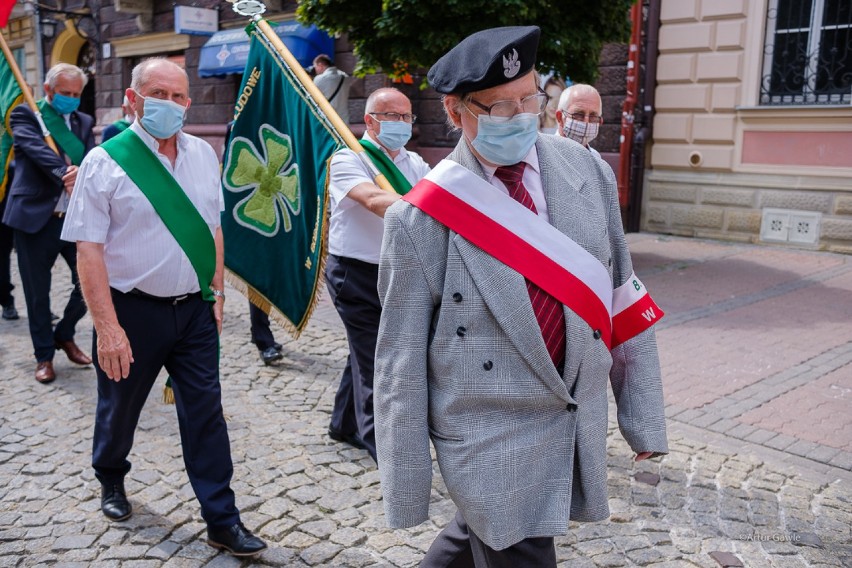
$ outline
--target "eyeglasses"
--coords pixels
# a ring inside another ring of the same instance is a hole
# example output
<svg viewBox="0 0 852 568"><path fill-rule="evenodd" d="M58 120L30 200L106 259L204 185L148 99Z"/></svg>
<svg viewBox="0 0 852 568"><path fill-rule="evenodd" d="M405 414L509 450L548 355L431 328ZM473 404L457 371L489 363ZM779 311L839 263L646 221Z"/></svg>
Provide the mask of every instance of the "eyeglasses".
<svg viewBox="0 0 852 568"><path fill-rule="evenodd" d="M581 122L586 122L587 117L589 123L596 124L601 122L602 118L600 115L594 114L586 114L582 112L577 112L573 113L564 113L564 116L568 117L576 121Z"/></svg>
<svg viewBox="0 0 852 568"><path fill-rule="evenodd" d="M402 121L408 123L414 123L416 120L416 115L409 113L404 113L404 114L393 112L371 112L370 115L375 117L380 116L386 117L387 120L392 121Z"/></svg>
<svg viewBox="0 0 852 568"><path fill-rule="evenodd" d="M548 95L541 90L537 93L526 97L518 101L509 100L499 101L489 106L485 106L472 98L468 100L482 110L487 112L491 118L510 118L519 113L541 114L547 105Z"/></svg>

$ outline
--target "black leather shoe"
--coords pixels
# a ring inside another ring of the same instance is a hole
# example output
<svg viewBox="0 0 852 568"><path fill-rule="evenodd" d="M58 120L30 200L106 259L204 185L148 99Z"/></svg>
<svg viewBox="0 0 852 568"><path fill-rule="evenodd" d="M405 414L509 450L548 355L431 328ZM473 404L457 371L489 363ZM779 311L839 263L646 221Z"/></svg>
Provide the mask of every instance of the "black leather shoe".
<svg viewBox="0 0 852 568"><path fill-rule="evenodd" d="M283 349L283 345L279 343L275 342L274 344L273 342L273 347L274 347L276 351L281 352Z"/></svg>
<svg viewBox="0 0 852 568"><path fill-rule="evenodd" d="M273 346L261 351L261 357L265 365L270 365L274 362L282 359L283 355Z"/></svg>
<svg viewBox="0 0 852 568"><path fill-rule="evenodd" d="M10 304L2 308L2 319L9 320L15 320L19 319L19 315L14 305L15 304L10 303Z"/></svg>
<svg viewBox="0 0 852 568"><path fill-rule="evenodd" d="M122 481L115 483L107 483L102 485L101 509L105 516L111 520L116 521L121 521L130 517L132 513L131 505L127 499Z"/></svg>
<svg viewBox="0 0 852 568"><path fill-rule="evenodd" d="M255 536L240 522L228 528L216 528L208 526L207 530L208 538L207 543L216 549L225 550L235 556L240 557L252 556L256 555L268 547L260 538Z"/></svg>
<svg viewBox="0 0 852 568"><path fill-rule="evenodd" d="M328 432L328 436L333 440L351 445L352 446L359 449L366 449L366 447L359 437L355 434L345 434L329 427Z"/></svg>

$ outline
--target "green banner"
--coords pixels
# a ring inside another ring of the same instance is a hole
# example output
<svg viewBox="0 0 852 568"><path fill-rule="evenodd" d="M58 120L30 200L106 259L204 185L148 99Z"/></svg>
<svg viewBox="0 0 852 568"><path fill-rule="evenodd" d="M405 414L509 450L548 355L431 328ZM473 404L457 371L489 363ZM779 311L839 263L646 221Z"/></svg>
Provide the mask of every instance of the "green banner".
<svg viewBox="0 0 852 568"><path fill-rule="evenodd" d="M5 198L7 182L7 170L13 154L12 150L13 142L9 125L9 115L11 111L22 99L22 93L10 66L5 57L0 57L0 119L2 119L2 128L0 128L0 202Z"/></svg>
<svg viewBox="0 0 852 568"><path fill-rule="evenodd" d="M246 29L251 37L250 51L223 160L224 211L222 223L225 245L225 264L229 272L229 280L260 307L275 317L296 337L306 325L317 298L317 288L321 281L326 248L327 170L330 157L341 145L339 138L279 56L253 25Z"/></svg>

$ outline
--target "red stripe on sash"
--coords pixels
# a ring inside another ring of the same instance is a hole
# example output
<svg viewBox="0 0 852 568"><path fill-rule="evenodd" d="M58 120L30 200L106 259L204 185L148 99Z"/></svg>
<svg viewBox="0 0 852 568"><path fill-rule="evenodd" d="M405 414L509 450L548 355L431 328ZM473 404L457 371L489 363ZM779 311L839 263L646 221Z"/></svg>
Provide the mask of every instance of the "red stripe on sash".
<svg viewBox="0 0 852 568"><path fill-rule="evenodd" d="M644 331L652 326L663 317L664 313L654 301L648 293L624 310L613 316L613 328L612 347L615 347Z"/></svg>
<svg viewBox="0 0 852 568"><path fill-rule="evenodd" d="M601 336L607 347L611 347L612 336L610 316L595 293L578 278L518 236L454 195L427 179L423 179L402 198L462 236L484 251L529 279L559 300L584 320L593 330L600 330Z"/></svg>

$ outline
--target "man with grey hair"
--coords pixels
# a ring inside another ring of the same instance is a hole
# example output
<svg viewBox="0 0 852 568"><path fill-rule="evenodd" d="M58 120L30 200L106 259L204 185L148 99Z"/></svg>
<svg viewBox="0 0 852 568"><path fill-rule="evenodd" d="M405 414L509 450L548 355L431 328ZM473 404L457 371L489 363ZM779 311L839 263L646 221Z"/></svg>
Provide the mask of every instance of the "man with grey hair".
<svg viewBox="0 0 852 568"><path fill-rule="evenodd" d="M571 139L581 144L590 150L598 159L601 155L594 149L589 147L589 143L597 137L600 127L603 123L602 112L602 102L599 92L591 85L578 83L572 85L564 90L560 97L556 112L556 118L558 126L556 131L557 135Z"/></svg>
<svg viewBox="0 0 852 568"><path fill-rule="evenodd" d="M222 410L218 351L224 301L223 241L220 220L224 202L221 192L218 158L208 143L181 131L190 102L188 78L183 68L164 58L144 60L132 72L132 86L125 91L137 119L129 128L92 151L80 168L62 238L77 243L82 291L92 312L98 395L93 444L93 468L102 486L101 509L107 519L121 521L133 513L125 491L124 480L131 467L128 457L142 407L160 371L165 368L171 377L187 474L207 525L208 544L238 556L255 556L267 546L243 526L230 485L233 473L228 433Z"/></svg>
<svg viewBox="0 0 852 568"><path fill-rule="evenodd" d="M375 360L375 431L386 521L394 528L412 527L428 519L433 473L430 440L448 492L459 511L429 549L420 567L557 568L554 536L566 533L569 521L600 521L608 516L606 489L607 381L613 386L621 432L641 460L667 452L661 378L653 325L661 314L634 273L624 237L613 180L604 176L589 153L575 143L536 131L548 97L537 86L534 69L541 30L535 26L512 26L479 31L465 38L434 64L426 77L442 98L445 112L462 135L455 150L407 194L386 210L378 283L382 309Z"/></svg>
<svg viewBox="0 0 852 568"><path fill-rule="evenodd" d="M52 363L56 349L62 349L73 363L86 366L92 361L74 342L76 324L86 313L77 273L77 256L75 246L59 238L80 162L94 146L93 118L77 110L88 78L79 67L60 62L48 71L44 85L45 97L37 103L44 122L58 148L57 153L46 142L36 116L27 105L21 104L12 111L10 118L16 163L14 180L10 189L3 222L13 229L19 268L26 302L29 325L36 361L35 379L42 384L50 383L57 377ZM61 318L53 329L50 302L51 271L60 254L71 271L73 288Z"/></svg>
<svg viewBox="0 0 852 568"><path fill-rule="evenodd" d="M367 128L360 142L373 163L385 176L396 191L391 193L376 186L370 169L354 151L346 149L335 154L331 160L329 182L330 212L328 253L325 275L329 293L345 326L350 351L335 400L328 434L332 439L365 449L376 460L373 420L373 368L379 319L381 311L377 290L378 267L383 231L383 219L386 208L395 202L429 171L429 167L419 155L404 148L410 139L415 118L409 98L395 88L383 88L372 92L366 103L364 119Z"/></svg>

